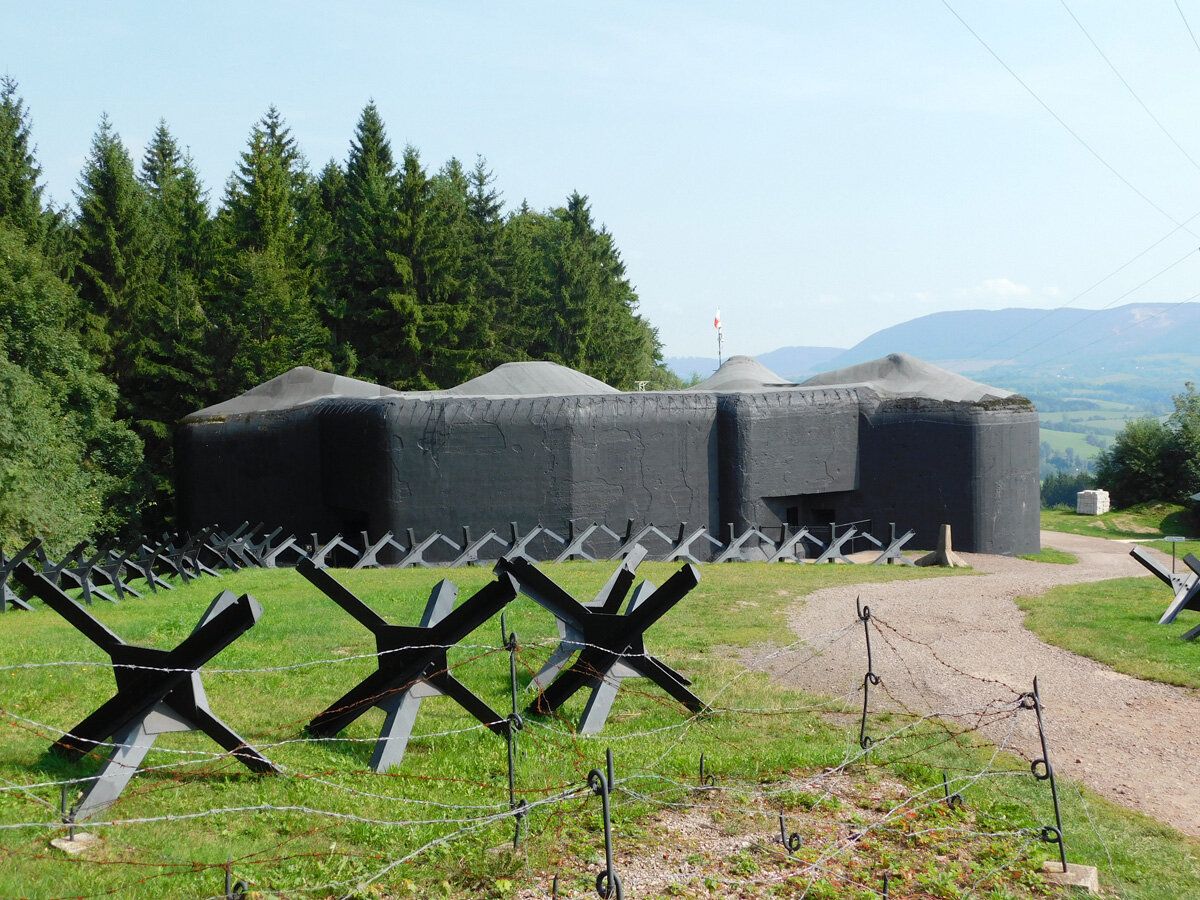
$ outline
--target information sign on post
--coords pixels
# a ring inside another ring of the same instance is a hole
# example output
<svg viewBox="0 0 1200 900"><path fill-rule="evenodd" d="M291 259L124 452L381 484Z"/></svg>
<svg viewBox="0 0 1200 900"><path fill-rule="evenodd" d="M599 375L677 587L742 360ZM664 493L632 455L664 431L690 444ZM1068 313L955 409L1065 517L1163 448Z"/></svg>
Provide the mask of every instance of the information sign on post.
<svg viewBox="0 0 1200 900"><path fill-rule="evenodd" d="M1162 539L1171 544L1172 556L1172 573L1175 573L1176 569L1176 554L1175 545L1178 543L1185 542L1187 538L1180 536L1167 536Z"/></svg>

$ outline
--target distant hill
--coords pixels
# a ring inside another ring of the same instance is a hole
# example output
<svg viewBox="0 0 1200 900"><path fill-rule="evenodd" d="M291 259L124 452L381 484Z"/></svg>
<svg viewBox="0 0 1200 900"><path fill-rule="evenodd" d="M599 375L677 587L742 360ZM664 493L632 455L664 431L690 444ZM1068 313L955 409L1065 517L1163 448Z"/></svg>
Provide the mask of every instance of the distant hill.
<svg viewBox="0 0 1200 900"><path fill-rule="evenodd" d="M776 373L790 380L800 380L831 368L830 361L847 351L841 348L799 346L797 347L786 347L755 357L759 362Z"/></svg>
<svg viewBox="0 0 1200 900"><path fill-rule="evenodd" d="M878 331L848 350L824 347L785 347L756 357L762 364L789 380L803 380L811 375L883 357L892 352L904 352L986 384L1025 394L1044 412L1115 402L1136 411L1159 414L1171 409L1171 397L1181 391L1186 380L1200 381L1200 303L1137 303L1105 310L1057 309L960 310L927 315ZM695 372L705 378L718 368L716 358L683 357L666 359L666 365L685 380Z"/></svg>
<svg viewBox="0 0 1200 900"><path fill-rule="evenodd" d="M964 310L931 314L880 331L828 362L830 370L874 359L899 350L982 382L1023 393L1045 411L1079 399L1118 401L1152 413L1170 409L1170 397L1182 390L1184 382L1200 376L1200 303L1148 304L1141 303L1104 310L1057 309Z"/></svg>
<svg viewBox="0 0 1200 900"><path fill-rule="evenodd" d="M834 368L874 359L899 350L934 363L954 362L959 369L980 371L996 367L1064 371L1097 375L1115 366L1123 371L1130 361L1174 355L1200 356L1200 303L1135 304L1104 310L1060 309L1056 310L1022 309L950 311L928 315L876 332L830 362Z"/></svg>
<svg viewBox="0 0 1200 900"><path fill-rule="evenodd" d="M693 374L699 375L701 379L707 378L715 372L718 367L717 358L695 357L669 357L664 359L663 364L678 377L685 380L691 378Z"/></svg>

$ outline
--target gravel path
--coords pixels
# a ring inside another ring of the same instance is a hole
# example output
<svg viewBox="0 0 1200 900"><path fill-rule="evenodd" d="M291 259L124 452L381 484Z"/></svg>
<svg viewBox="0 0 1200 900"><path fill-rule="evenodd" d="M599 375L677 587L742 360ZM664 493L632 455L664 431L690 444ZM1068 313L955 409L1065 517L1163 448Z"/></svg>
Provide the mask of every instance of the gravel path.
<svg viewBox="0 0 1200 900"><path fill-rule="evenodd" d="M1007 695L1006 689L1029 691L1037 674L1055 770L1067 777L1084 782L1109 799L1152 816L1188 834L1200 836L1200 693L1121 675L1103 665L1046 644L1024 628L1014 597L1041 594L1052 586L1147 574L1130 556L1128 543L1043 531L1042 545L1076 554L1077 565L1055 565L987 555L961 554L982 575L832 588L806 596L789 612L788 625L800 637L825 633L853 620L856 596L871 607L872 614L914 640L892 640L894 650L877 643L875 668L891 695L914 711L953 711L979 707ZM760 661L779 681L828 696L852 692L863 680L865 661L861 635L852 645L844 641L795 671L782 659ZM1021 728L1011 742L1028 756L1040 755L1035 729ZM990 739L1003 740L1005 734L984 731ZM1163 586L1164 609L1171 596ZM808 641L814 649L821 649L820 640ZM972 677L955 674L949 665Z"/></svg>

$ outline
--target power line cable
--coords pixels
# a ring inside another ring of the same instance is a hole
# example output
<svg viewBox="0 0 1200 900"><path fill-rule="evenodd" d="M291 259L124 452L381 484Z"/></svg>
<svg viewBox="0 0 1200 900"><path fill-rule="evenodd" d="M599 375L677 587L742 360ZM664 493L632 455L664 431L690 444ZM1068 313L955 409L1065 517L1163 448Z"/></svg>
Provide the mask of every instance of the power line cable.
<svg viewBox="0 0 1200 900"><path fill-rule="evenodd" d="M1050 115L1085 149L1099 162L1124 184L1150 206L1177 226L1172 232L1182 229L1195 237L1195 233L1187 226L1196 216L1181 222L1161 207L1120 172L1111 164L1077 132L1023 79L1018 74L958 12L948 0L942 0L943 5L993 58L1004 68L1041 107ZM1159 126L1193 164L1200 170L1200 166L1178 143L1140 99L1127 82L1091 37L1063 0L1060 1L1068 13L1088 38L1095 48L1110 66L1114 72L1147 113ZM1181 263L1195 251L1190 251L1186 255L1104 306L1095 311L1092 315L1110 307L1114 304ZM1049 341L1065 332L1067 328L1051 335L1038 343L1022 351L1017 356L1021 356L1045 344ZM1101 283L1126 266L1123 266L1101 280L1097 284ZM1073 301L1094 288L1094 285L1072 299ZM1142 253L1135 256L1131 263L1148 251ZM1052 309L1042 320L1054 313ZM1087 316L1083 321L1087 321L1093 316ZM1183 14L1176 1L1177 9ZM989 350L998 345L993 343ZM1200 50L1200 41L1196 45ZM1008 359L1015 361L1015 356ZM1182 302L1190 302L1191 298ZM1188 23L1184 17L1185 25Z"/></svg>
<svg viewBox="0 0 1200 900"><path fill-rule="evenodd" d="M1040 325L1057 312L1069 307L1089 293L1124 270L1170 238L1200 216L1200 210L1159 239L1148 246L1124 263L1111 271L1088 287L1076 294L1069 300L1059 306L1049 310L1042 316L1028 323L1009 335L998 340L981 350L974 358L985 359L990 351L1014 339L1028 330ZM1128 292L1122 296L1127 296Z"/></svg>
<svg viewBox="0 0 1200 900"><path fill-rule="evenodd" d="M1008 358L1008 362L1014 362L1017 357L1024 355L1042 346L1068 331L1080 327L1078 326L1111 307L1118 302L1161 276L1182 263L1198 251L1191 248L1188 252L1156 273L1115 298L1107 304L1093 311L1079 322L1068 328L1062 329L1047 336L1037 343ZM1171 305L1175 306L1189 302L1194 298L1190 298ZM1055 357L1051 357L1037 364L1053 361Z"/></svg>
<svg viewBox="0 0 1200 900"><path fill-rule="evenodd" d="M1077 26L1128 92L1148 116L1171 142L1187 159L1194 167L1200 170L1200 164L1180 143L1170 132L1157 116L1150 109L1107 55L1096 42L1086 28L1064 0L1060 0L1060 3Z"/></svg>
<svg viewBox="0 0 1200 900"><path fill-rule="evenodd" d="M1192 40L1198 51L1200 51L1200 44L1187 19L1178 1L1179 0L1174 0L1175 6Z"/></svg>
<svg viewBox="0 0 1200 900"><path fill-rule="evenodd" d="M1176 225L1183 226L1181 222L1165 210L1114 167L1077 132L1026 82L1017 73L983 38L957 11L948 0L940 0L949 11L977 41L1024 89L1051 117L1104 167L1151 207Z"/></svg>

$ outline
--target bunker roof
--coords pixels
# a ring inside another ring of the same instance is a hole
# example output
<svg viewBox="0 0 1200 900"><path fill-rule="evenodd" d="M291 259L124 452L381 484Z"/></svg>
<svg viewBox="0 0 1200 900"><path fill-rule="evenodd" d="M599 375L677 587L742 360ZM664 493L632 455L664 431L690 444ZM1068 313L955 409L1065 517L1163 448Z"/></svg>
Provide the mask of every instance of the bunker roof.
<svg viewBox="0 0 1200 900"><path fill-rule="evenodd" d="M429 400L444 397L514 398L519 397L609 395L622 392L584 373L547 361L505 363L490 372L445 391L401 392L365 381L318 371L307 366L297 367L238 396L191 414L189 420L289 409L327 398L371 399L393 397ZM973 402L1013 395L950 372L906 354L895 353L883 358L818 375L798 385L783 378L749 356L733 356L711 377L687 390L699 392L733 393L831 387L868 388L883 397L916 397L937 400Z"/></svg>
<svg viewBox="0 0 1200 900"><path fill-rule="evenodd" d="M688 389L694 391L735 392L775 389L795 386L793 382L784 379L750 356L738 355L730 358L712 376Z"/></svg>
<svg viewBox="0 0 1200 900"><path fill-rule="evenodd" d="M189 417L214 417L244 413L283 410L328 397L342 397L366 399L399 395L396 391L370 382L320 371L307 366L300 365L231 399L193 413Z"/></svg>
<svg viewBox="0 0 1200 900"><path fill-rule="evenodd" d="M885 397L926 398L936 400L970 402L1011 397L1013 393L976 382L904 353L892 353L885 357L817 375L801 383L801 387L868 387Z"/></svg>

